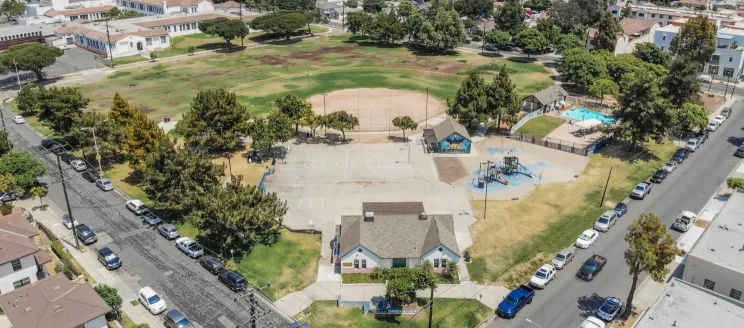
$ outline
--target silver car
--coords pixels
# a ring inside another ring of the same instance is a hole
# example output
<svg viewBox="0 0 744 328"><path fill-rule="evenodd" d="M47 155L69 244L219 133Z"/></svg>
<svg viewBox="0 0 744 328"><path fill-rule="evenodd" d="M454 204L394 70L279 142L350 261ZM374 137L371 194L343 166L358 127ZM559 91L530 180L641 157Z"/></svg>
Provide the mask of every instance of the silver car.
<svg viewBox="0 0 744 328"><path fill-rule="evenodd" d="M157 227L157 229L159 234L160 234L168 240L180 237L180 234L176 227L170 224L163 224Z"/></svg>
<svg viewBox="0 0 744 328"><path fill-rule="evenodd" d="M671 161L662 167L662 170L667 171L665 172L670 173L672 172L677 168L679 164L677 162Z"/></svg>
<svg viewBox="0 0 744 328"><path fill-rule="evenodd" d="M597 220L594 225L594 230L605 232L609 231L610 228L616 223L617 219L617 214L613 211L609 210L602 214Z"/></svg>
<svg viewBox="0 0 744 328"><path fill-rule="evenodd" d="M109 191L114 189L114 186L112 182L108 179L104 178L100 178L95 181L95 185L100 189L103 191Z"/></svg>
<svg viewBox="0 0 744 328"><path fill-rule="evenodd" d="M551 264L557 269L563 269L566 265L572 261L576 252L576 247L570 247L559 251L551 262Z"/></svg>

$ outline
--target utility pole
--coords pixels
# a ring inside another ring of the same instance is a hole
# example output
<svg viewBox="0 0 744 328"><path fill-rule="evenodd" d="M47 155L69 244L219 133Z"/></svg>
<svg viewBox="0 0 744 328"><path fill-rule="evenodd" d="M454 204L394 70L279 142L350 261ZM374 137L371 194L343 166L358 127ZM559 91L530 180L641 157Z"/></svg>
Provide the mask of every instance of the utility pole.
<svg viewBox="0 0 744 328"><path fill-rule="evenodd" d="M326 110L326 96L328 95L327 93L323 93L324 105L324 118L327 115ZM327 127L325 123L324 126L324 134L327 134Z"/></svg>
<svg viewBox="0 0 744 328"><path fill-rule="evenodd" d="M431 293L429 309L428 328L432 328L433 311L434 305L434 289L433 284L431 287L430 285Z"/></svg>
<svg viewBox="0 0 744 328"><path fill-rule="evenodd" d="M76 227L75 223L75 219L71 210L64 176L61 164L60 156L61 155L57 154L57 159L58 169L63 189L63 192L68 212L72 226L73 236L75 240L76 249L79 249L79 241L77 235ZM62 147L61 145L57 145L54 147Z"/></svg>
<svg viewBox="0 0 744 328"><path fill-rule="evenodd" d="M724 92L724 98L725 100L725 95L727 94L730 81L731 77L729 76L727 80L726 88Z"/></svg>
<svg viewBox="0 0 744 328"><path fill-rule="evenodd" d="M21 81L20 82L20 77L15 59L13 59L13 61L15 68L17 80L18 85L19 89L19 93L22 88Z"/></svg>
<svg viewBox="0 0 744 328"><path fill-rule="evenodd" d="M606 193L609 183L613 167L611 167L609 172L606 184L603 192L602 199L599 205L601 207L604 202L605 197Z"/></svg>
<svg viewBox="0 0 744 328"><path fill-rule="evenodd" d="M108 119L106 119L96 124L91 128L94 140L94 146L96 153L96 158L98 165L99 173L102 177L103 173L102 172L101 160L101 156L99 152L99 148L97 144L97 140L96 136L95 131L96 126L100 124L108 121ZM84 128L82 129L86 129L88 128Z"/></svg>
<svg viewBox="0 0 744 328"><path fill-rule="evenodd" d="M249 295L250 309L251 318L250 319L251 324L251 328L256 328L255 308L254 291L255 290L251 290Z"/></svg>
<svg viewBox="0 0 744 328"><path fill-rule="evenodd" d="M489 160L485 162L486 166L486 174L484 178L485 189L484 208L484 212L483 219L485 222L487 215L487 201L488 189L488 185L490 178L490 169L491 165L493 162Z"/></svg>
<svg viewBox="0 0 744 328"><path fill-rule="evenodd" d="M428 127L428 109L429 91L429 87L426 88L427 92L425 104L425 127Z"/></svg>
<svg viewBox="0 0 744 328"><path fill-rule="evenodd" d="M241 23L243 23L245 26L245 22L243 22L242 8L242 4L244 0L238 0L239 6L239 15ZM241 38L241 46L244 46L244 38L245 37Z"/></svg>
<svg viewBox="0 0 744 328"><path fill-rule="evenodd" d="M111 67L113 68L115 67L113 55L112 51L112 47L109 30L109 23L108 25L109 19L107 15L105 20L106 24L106 29L107 43L108 41L107 47L109 51L109 55L111 62Z"/></svg>

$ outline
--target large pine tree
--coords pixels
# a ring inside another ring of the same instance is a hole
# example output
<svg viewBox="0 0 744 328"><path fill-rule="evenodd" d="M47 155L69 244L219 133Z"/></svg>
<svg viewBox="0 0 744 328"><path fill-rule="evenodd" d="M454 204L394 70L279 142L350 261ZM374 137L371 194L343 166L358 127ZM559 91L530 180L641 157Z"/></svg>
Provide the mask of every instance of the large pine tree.
<svg viewBox="0 0 744 328"><path fill-rule="evenodd" d="M234 149L238 144L239 138L245 135L248 127L249 114L245 106L238 103L236 94L223 89L219 90L200 91L192 101L190 110L183 115L183 119L177 127L178 132L184 135L187 144L202 146L209 150L222 149Z"/></svg>
<svg viewBox="0 0 744 328"><path fill-rule="evenodd" d="M456 94L454 100L448 99L448 114L459 119L459 120L471 123L478 123L487 121L488 117L488 104L486 91L487 87L483 78L478 75L478 72L472 71L462 83Z"/></svg>

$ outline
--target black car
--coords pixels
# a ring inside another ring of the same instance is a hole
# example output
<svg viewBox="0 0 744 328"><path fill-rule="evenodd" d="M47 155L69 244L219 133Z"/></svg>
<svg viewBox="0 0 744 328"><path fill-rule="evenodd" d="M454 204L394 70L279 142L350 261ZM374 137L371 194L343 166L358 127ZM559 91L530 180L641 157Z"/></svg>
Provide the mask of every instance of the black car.
<svg viewBox="0 0 744 328"><path fill-rule="evenodd" d="M199 261L200 264L211 273L213 274L217 274L224 270L224 267L221 261L214 257L208 256L206 257L202 257Z"/></svg>
<svg viewBox="0 0 744 328"><path fill-rule="evenodd" d="M45 149L50 149L53 147L57 145L57 144L54 140L48 139L46 139L42 141L40 145L40 148Z"/></svg>
<svg viewBox="0 0 744 328"><path fill-rule="evenodd" d="M703 130L697 134L696 134L695 138L699 140L701 144L706 142L705 141L708 139L709 135L709 131L704 129L705 130Z"/></svg>
<svg viewBox="0 0 744 328"><path fill-rule="evenodd" d="M224 270L219 273L218 277L219 281L220 281L233 291L238 292L245 290L248 286L248 281L240 273L230 270Z"/></svg>
<svg viewBox="0 0 744 328"><path fill-rule="evenodd" d="M587 281L593 280L596 276L602 269L606 263L608 259L599 255L594 255L587 260L586 260L582 266L577 273L576 276L580 279Z"/></svg>
<svg viewBox="0 0 744 328"><path fill-rule="evenodd" d="M112 251L108 247L104 247L100 249L99 248L98 252L98 259L107 269L112 270L119 268L122 264L122 262L118 255Z"/></svg>
<svg viewBox="0 0 744 328"><path fill-rule="evenodd" d="M678 163L682 163L689 155L689 150L685 149L678 149L672 157L671 160L674 161Z"/></svg>
<svg viewBox="0 0 744 328"><path fill-rule="evenodd" d="M82 177L88 181L91 182L95 182L98 178L99 180L100 176L97 172L89 170L86 170L86 171L82 173Z"/></svg>
<svg viewBox="0 0 744 328"><path fill-rule="evenodd" d="M95 233L92 229L83 224L76 226L77 237L86 245L88 245L96 242L97 241L97 237Z"/></svg>
<svg viewBox="0 0 744 328"><path fill-rule="evenodd" d="M77 159L77 157L69 153L65 152L60 155L60 159L64 162L68 164L70 164L70 162Z"/></svg>
<svg viewBox="0 0 744 328"><path fill-rule="evenodd" d="M651 177L650 181L654 182L655 183L661 183L666 178L668 173L666 171L662 170L657 170L655 174Z"/></svg>

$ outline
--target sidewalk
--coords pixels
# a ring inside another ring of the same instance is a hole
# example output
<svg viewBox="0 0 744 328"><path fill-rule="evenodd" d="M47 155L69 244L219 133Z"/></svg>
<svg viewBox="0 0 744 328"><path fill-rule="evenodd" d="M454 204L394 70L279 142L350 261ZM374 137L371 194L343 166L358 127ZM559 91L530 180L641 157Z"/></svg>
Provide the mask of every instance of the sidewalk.
<svg viewBox="0 0 744 328"><path fill-rule="evenodd" d="M141 287L138 282L140 277L130 275L121 269L114 272L109 271L98 262L94 247L86 248L81 252L76 249L73 233L63 225L59 213L65 213L56 204L44 198L44 203L50 205L43 211L34 208L40 204L38 199L34 200L29 199L25 200L19 199L14 206L35 210L30 211L35 220L51 230L61 241L64 246L96 282L108 285L118 289L119 294L122 298L122 311L136 323L146 323L152 328L165 327L159 317L154 316L141 305L133 306L129 302L137 299L137 292Z"/></svg>

